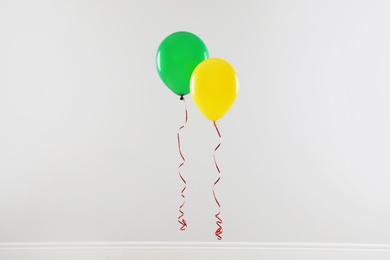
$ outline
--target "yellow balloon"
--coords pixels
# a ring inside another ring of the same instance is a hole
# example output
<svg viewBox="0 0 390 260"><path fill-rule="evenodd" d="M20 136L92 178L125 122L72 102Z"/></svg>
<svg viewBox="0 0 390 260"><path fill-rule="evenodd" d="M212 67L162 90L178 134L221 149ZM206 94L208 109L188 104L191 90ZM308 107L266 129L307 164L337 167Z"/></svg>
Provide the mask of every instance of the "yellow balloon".
<svg viewBox="0 0 390 260"><path fill-rule="evenodd" d="M218 58L210 58L200 63L195 69L192 74L190 84L190 92L195 104L202 114L208 119L214 122L223 117L229 110L235 101L239 90L239 85L238 78L234 69L229 63L222 59Z"/></svg>

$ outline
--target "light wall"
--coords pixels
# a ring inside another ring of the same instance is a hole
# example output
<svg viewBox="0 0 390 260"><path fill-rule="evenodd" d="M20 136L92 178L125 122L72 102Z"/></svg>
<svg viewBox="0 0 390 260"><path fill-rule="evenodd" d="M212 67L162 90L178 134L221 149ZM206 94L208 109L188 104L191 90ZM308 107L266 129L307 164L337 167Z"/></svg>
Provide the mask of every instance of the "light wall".
<svg viewBox="0 0 390 260"><path fill-rule="evenodd" d="M390 33L390 2L386 1L74 1L4 1L0 3L0 242L149 241L214 241L216 207L210 188L217 175L211 155L218 139L211 123L202 117L188 96L189 122L182 134L183 151L187 160L182 172L188 182L184 211L189 226L187 232L180 232L177 221L182 184L177 174L180 158L177 151L176 131L185 119L181 101L163 85L155 69L155 54L160 41L170 33L181 30L191 31L203 39L213 57L223 57L237 69L242 90L231 111L218 123L224 141L217 154L223 177L215 190L221 203L224 229L223 238L226 242L361 243L390 244Z"/></svg>

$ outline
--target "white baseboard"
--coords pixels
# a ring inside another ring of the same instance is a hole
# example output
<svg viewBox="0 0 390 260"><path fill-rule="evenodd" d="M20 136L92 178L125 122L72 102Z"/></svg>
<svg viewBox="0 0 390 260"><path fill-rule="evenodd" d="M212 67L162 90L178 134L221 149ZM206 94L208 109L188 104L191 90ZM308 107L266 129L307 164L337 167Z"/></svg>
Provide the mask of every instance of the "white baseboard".
<svg viewBox="0 0 390 260"><path fill-rule="evenodd" d="M204 242L63 242L61 243L0 243L0 260L104 260L121 260L134 259L151 260L157 259L162 260L167 259L171 260L178 259L188 260L221 259L225 260L242 259L290 260L323 260L327 259L336 260L390 260L390 244L351 244L329 243L240 243L218 242L202 243Z"/></svg>

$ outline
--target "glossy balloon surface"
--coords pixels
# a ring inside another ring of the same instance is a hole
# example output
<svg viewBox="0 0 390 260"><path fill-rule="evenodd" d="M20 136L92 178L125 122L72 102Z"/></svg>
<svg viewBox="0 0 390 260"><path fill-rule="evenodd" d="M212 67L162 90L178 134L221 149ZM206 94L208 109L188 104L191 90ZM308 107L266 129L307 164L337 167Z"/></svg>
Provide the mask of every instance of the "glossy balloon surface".
<svg viewBox="0 0 390 260"><path fill-rule="evenodd" d="M193 33L181 31L182 32L175 32L164 39L159 46L156 57L156 65L160 78L169 89L178 95L185 95L190 93L190 79L193 71L197 65L209 57L209 54L206 46L202 40Z"/></svg>
<svg viewBox="0 0 390 260"><path fill-rule="evenodd" d="M191 95L195 104L202 114L208 119L215 122L221 118L227 113L234 103L239 91L239 84L237 75L233 67L225 60L217 58L210 58L199 64L193 72L191 79Z"/></svg>

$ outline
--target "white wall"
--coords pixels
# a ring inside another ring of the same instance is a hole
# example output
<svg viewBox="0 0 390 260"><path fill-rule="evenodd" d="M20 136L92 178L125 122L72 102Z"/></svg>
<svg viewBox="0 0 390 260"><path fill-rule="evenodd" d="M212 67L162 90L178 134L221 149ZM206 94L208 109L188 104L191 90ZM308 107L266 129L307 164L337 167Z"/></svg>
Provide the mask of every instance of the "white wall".
<svg viewBox="0 0 390 260"><path fill-rule="evenodd" d="M189 123L182 133L183 151L187 159L183 172L188 181L186 215L189 229L181 233L177 222L181 183L176 169L180 161L176 145L176 130L184 119L182 103L160 81L154 65L155 53L161 40L174 31L183 30L192 31L204 40L212 56L226 59L237 69L241 84L241 92L234 107L219 123L224 140L218 154L223 177L216 190L223 207L224 237L225 242L361 243L390 244L390 76L390 36L388 32L390 5L387 1L52 1L0 1L0 242L149 241L214 241L216 207L211 195L211 185L217 176L211 156L218 139L211 123L202 117L188 96Z"/></svg>

